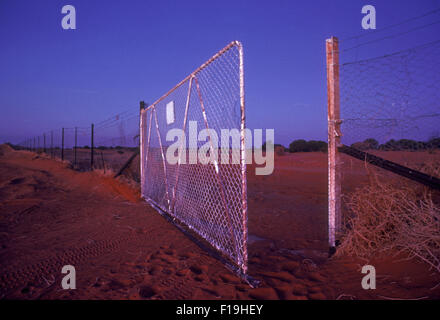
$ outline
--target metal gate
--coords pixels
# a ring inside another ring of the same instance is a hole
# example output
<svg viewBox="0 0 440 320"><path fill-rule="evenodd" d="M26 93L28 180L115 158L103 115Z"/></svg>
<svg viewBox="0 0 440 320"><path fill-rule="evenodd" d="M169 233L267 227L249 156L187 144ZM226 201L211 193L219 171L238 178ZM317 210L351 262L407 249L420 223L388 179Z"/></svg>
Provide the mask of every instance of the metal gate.
<svg viewBox="0 0 440 320"><path fill-rule="evenodd" d="M141 161L141 181L142 197L161 213L169 216L190 228L207 241L232 263L242 275L247 275L247 214L245 128L243 50L240 42L234 41L221 50L155 102L141 111L140 129ZM222 146L218 152L218 137L224 137L224 130L234 131L238 133L238 145L229 146ZM178 161L170 161L170 147L178 145ZM167 139L180 130L183 134L180 140ZM206 157L212 160L207 163Z"/></svg>

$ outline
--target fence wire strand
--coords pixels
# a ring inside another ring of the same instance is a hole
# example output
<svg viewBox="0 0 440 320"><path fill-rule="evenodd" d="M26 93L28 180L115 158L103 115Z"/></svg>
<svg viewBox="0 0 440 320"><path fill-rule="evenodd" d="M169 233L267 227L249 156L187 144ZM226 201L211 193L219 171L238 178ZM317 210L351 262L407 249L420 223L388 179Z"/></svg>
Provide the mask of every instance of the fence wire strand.
<svg viewBox="0 0 440 320"><path fill-rule="evenodd" d="M340 71L342 138L342 143L363 150L392 151L418 151L436 149L440 144L440 78L440 40L431 43L377 58L341 64ZM405 158L398 159L398 154L394 152L392 159L405 164ZM384 158L390 157L392 153L383 152Z"/></svg>

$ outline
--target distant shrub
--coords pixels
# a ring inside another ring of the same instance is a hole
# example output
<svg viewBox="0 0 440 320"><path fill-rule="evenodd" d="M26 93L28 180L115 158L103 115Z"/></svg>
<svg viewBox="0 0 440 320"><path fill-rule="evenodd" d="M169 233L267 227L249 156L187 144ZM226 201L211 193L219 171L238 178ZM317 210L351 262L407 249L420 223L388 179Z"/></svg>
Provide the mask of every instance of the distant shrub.
<svg viewBox="0 0 440 320"><path fill-rule="evenodd" d="M379 146L380 151L381 150L390 151L403 151L407 150L412 151L423 150L427 149L427 144L424 142L407 139L403 139L397 140L392 139Z"/></svg>
<svg viewBox="0 0 440 320"><path fill-rule="evenodd" d="M289 151L293 153L294 152L305 152L303 151L307 150L307 141L302 139L298 139L300 140L294 140L289 146Z"/></svg>
<svg viewBox="0 0 440 320"><path fill-rule="evenodd" d="M397 151L416 151L429 150L440 149L440 138L432 138L427 142L419 141L408 139L401 139L399 140L391 139L386 142L382 144L379 144L378 141L372 138L368 138L362 142L356 142L350 145L352 147L363 151L370 150Z"/></svg>
<svg viewBox="0 0 440 320"><path fill-rule="evenodd" d="M426 142L427 148L432 149L440 149L440 138L434 138L430 139L427 143Z"/></svg>
<svg viewBox="0 0 440 320"><path fill-rule="evenodd" d="M300 140L294 140L289 146L289 150L291 153L298 152L327 152L327 143L323 141L319 141L313 140L307 141L303 139L298 139Z"/></svg>
<svg viewBox="0 0 440 320"><path fill-rule="evenodd" d="M284 145L278 144L273 144L272 141L268 141L270 142L265 142L262 146L262 150L265 151L266 151L266 147L268 143L269 144L273 145L273 150L274 148L275 153L279 154L283 153L288 149L283 146Z"/></svg>
<svg viewBox="0 0 440 320"><path fill-rule="evenodd" d="M276 153L279 156L283 156L285 153L286 148L284 146L276 145L274 148L275 155Z"/></svg>
<svg viewBox="0 0 440 320"><path fill-rule="evenodd" d="M366 150L373 150L378 149L379 145L378 141L372 138L368 138L370 139L367 139L362 142L357 142L352 144L351 147L361 150L365 151Z"/></svg>

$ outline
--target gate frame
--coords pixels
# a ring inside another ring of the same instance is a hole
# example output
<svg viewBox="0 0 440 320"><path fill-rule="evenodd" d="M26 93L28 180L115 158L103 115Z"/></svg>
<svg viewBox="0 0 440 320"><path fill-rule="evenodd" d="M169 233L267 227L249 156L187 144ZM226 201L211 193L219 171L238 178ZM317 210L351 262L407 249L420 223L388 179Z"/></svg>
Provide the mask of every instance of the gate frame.
<svg viewBox="0 0 440 320"><path fill-rule="evenodd" d="M199 67L152 104L145 108L141 108L140 115L140 148L141 188L141 196L155 209L161 214L172 218L172 222L176 220L184 225L187 225L175 217L172 212L175 202L175 190L172 195L173 199L169 199L168 208L169 212L163 210L154 200L149 198L144 192L144 185L148 177L144 176L148 158L151 130L151 122L154 112L156 115L156 105L189 80L189 94L194 81L198 88L197 74L230 49L235 46L238 48L239 56L239 74L240 108L241 112L240 123L240 158L241 178L242 192L241 196L242 212L243 242L243 257L239 260L238 249L236 249L237 261L228 257L235 265L229 264L222 260L225 264L253 287L258 286L258 281L248 276L248 254L247 250L248 238L248 218L246 169L245 120L244 72L243 53L243 49L242 44L238 41L233 41L219 51ZM185 111L184 125L186 125L188 112L189 96L188 95ZM147 133L146 128L148 110L150 113L150 118ZM176 184L179 178L180 160L177 168ZM205 124L206 125L206 117L203 106L203 102L201 101ZM186 231L176 224L180 230L185 232ZM220 179L219 173L217 172L217 179ZM166 170L164 165L164 174L166 174ZM231 241L236 242L235 237ZM157 126L157 115L156 117L156 128ZM201 99L199 90L199 99ZM228 211L227 205L225 210ZM228 220L230 219L228 212ZM163 153L162 145L161 152Z"/></svg>

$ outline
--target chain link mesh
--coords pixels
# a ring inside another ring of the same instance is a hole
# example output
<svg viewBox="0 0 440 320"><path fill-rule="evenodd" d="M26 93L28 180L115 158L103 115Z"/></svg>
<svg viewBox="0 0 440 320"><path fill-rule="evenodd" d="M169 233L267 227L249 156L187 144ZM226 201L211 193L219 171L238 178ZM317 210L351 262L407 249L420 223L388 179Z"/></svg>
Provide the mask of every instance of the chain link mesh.
<svg viewBox="0 0 440 320"><path fill-rule="evenodd" d="M191 135L189 126L196 127L198 132L204 129L209 129L221 138L221 129L238 129L244 142L244 94L241 43L232 42L151 106L144 110L141 115L141 174L142 196L151 203L193 230L234 263L242 273L247 274L247 231L245 166L243 144L240 144L240 162L226 164L218 162L203 164L198 157L194 163L190 163L189 158L195 155L200 148L209 141L217 148L216 142L212 135L204 141L197 141L193 146L188 140ZM167 141L166 136L170 129L181 129L185 133L186 151L186 163L170 164L166 159L167 148L174 142ZM174 102L174 122L167 124L167 104ZM225 152L235 154L231 148Z"/></svg>
<svg viewBox="0 0 440 320"><path fill-rule="evenodd" d="M405 151L426 151L440 147L440 40L428 44L392 54L372 59L341 64L340 72L342 135L342 143L360 150L372 152L378 154L385 159L412 167L415 163L409 163Z"/></svg>
<svg viewBox="0 0 440 320"><path fill-rule="evenodd" d="M340 96L340 116L334 111L334 117L329 113L329 128L335 127L334 133L329 129L329 142L336 141L339 148L329 148L329 155L335 155L329 162L329 194L329 222L329 236L330 243L337 243L334 236L335 232L341 241L337 251L343 254L360 256L368 259L381 254L407 254L409 259L416 257L439 271L439 251L437 219L438 213L438 198L432 190L440 189L440 94L440 41L436 41L376 58L339 64ZM335 110L339 107L336 98L334 105L329 104L329 111ZM331 78L337 86L338 74L332 73ZM332 39L333 45L337 47L337 39Z"/></svg>

